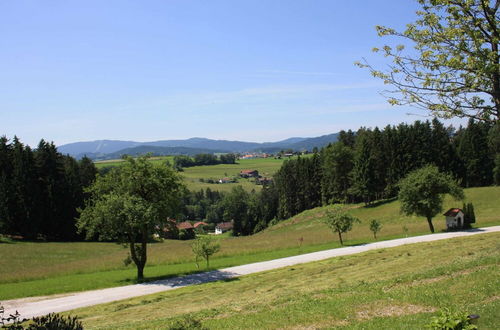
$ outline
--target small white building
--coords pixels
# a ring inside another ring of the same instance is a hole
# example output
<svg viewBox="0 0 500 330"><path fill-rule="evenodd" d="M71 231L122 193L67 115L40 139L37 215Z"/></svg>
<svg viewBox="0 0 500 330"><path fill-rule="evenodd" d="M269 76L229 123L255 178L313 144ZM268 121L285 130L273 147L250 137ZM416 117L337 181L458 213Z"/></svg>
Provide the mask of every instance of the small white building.
<svg viewBox="0 0 500 330"><path fill-rule="evenodd" d="M232 221L230 222L225 222L217 224L215 228L215 233L216 235L221 234L232 229L233 229L233 223Z"/></svg>
<svg viewBox="0 0 500 330"><path fill-rule="evenodd" d="M446 223L447 229L460 229L464 228L464 221L465 215L463 211L461 209L457 208L452 208L447 211L447 212L443 214L446 218Z"/></svg>

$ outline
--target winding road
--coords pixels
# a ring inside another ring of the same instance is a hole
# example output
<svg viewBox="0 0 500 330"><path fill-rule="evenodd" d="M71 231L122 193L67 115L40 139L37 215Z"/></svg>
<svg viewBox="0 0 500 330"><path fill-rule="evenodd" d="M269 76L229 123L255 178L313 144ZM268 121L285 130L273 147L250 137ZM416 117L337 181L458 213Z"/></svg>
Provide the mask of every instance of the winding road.
<svg viewBox="0 0 500 330"><path fill-rule="evenodd" d="M145 295L172 290L188 286L222 280L294 265L354 254L376 249L395 247L413 243L428 242L494 232L500 232L500 226L494 226L457 232L441 233L398 239L383 241L327 250L267 261L226 268L212 271L140 284L81 292L53 296L17 299L1 302L5 309L5 315L13 314L17 310L23 318L29 318L55 312L62 312L74 309Z"/></svg>

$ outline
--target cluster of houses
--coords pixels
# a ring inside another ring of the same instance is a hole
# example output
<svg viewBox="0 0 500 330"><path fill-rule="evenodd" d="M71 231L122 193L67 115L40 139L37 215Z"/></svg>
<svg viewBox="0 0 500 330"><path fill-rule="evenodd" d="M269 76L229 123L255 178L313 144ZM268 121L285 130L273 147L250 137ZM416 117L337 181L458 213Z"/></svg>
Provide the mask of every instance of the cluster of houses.
<svg viewBox="0 0 500 330"><path fill-rule="evenodd" d="M272 156L272 155L265 153L247 153L243 155L240 155L239 158L242 159L246 159L263 158L267 158Z"/></svg>
<svg viewBox="0 0 500 330"><path fill-rule="evenodd" d="M240 171L239 176L242 178L255 178L255 183L258 185L264 185L268 184L272 182L272 178L270 177L262 177L257 170L247 169ZM225 177L223 178L222 178L217 181L220 184L233 183L237 182L235 178Z"/></svg>
<svg viewBox="0 0 500 330"><path fill-rule="evenodd" d="M214 231L210 231L210 227L213 229L207 222L200 221L193 223L185 221L178 223L173 219L169 219L169 224L163 228L163 233L162 237L170 239L188 239L195 238L197 233L205 233L217 235L222 234L233 229L233 222L223 222L215 225Z"/></svg>

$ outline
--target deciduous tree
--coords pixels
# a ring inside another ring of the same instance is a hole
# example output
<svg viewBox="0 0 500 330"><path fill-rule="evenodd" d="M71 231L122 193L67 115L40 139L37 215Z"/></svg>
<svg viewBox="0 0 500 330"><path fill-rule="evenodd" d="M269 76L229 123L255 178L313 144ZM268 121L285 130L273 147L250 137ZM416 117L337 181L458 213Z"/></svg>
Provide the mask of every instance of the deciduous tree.
<svg viewBox="0 0 500 330"><path fill-rule="evenodd" d="M88 190L90 197L85 208L81 213L77 224L80 231L84 231L88 238L97 237L104 240L114 240L129 246L131 259L136 264L138 280L145 276L143 272L147 259L147 243L153 238L153 234L165 226L169 217L174 217L177 212L182 191L182 186L180 178L172 169L162 165L155 165L148 161L147 155L136 159L125 157L126 162L123 166L115 168L105 176L99 176Z"/></svg>
<svg viewBox="0 0 500 330"><path fill-rule="evenodd" d="M442 118L467 117L483 121L500 121L500 56L499 52L500 32L500 19L499 14L500 0L418 0L421 8L417 13L418 18L415 22L408 24L405 31L398 31L388 27L376 26L379 36L395 37L402 40L401 44L384 46L380 48L374 48L374 52L381 52L392 61L387 71L376 69L366 62L356 64L369 69L373 76L380 78L394 89L386 91L389 103L400 105L410 104L429 111L434 115Z"/></svg>
<svg viewBox="0 0 500 330"><path fill-rule="evenodd" d="M328 226L333 230L331 231L338 233L339 239L342 246L343 244L342 234L352 230L353 224L357 222L360 222L359 219L349 214L343 207L339 206L335 206L326 211L326 216L325 221Z"/></svg>
<svg viewBox="0 0 500 330"><path fill-rule="evenodd" d="M443 195L449 194L456 199L464 199L463 190L454 180L450 175L439 172L438 168L432 164L412 172L400 182L400 186L399 199L401 203L401 211L407 215L415 214L418 216L422 216L426 217L431 232L434 233L434 227L432 221L433 217L442 211Z"/></svg>

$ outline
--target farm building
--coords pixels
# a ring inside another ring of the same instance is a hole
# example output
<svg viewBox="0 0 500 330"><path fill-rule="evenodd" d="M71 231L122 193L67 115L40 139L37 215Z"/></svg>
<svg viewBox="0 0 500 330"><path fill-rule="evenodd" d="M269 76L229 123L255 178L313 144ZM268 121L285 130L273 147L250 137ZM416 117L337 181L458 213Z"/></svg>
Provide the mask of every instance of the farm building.
<svg viewBox="0 0 500 330"><path fill-rule="evenodd" d="M257 178L256 180L256 184L261 185L266 185L271 183L272 181L273 183L273 179L271 178L263 177L265 178Z"/></svg>
<svg viewBox="0 0 500 330"><path fill-rule="evenodd" d="M233 222L224 222L216 225L215 230L215 234L221 234L232 229L233 229Z"/></svg>
<svg viewBox="0 0 500 330"><path fill-rule="evenodd" d="M258 177L259 175L258 171L257 170L253 170L247 169L248 170L244 170L240 171L240 176L245 178L254 177Z"/></svg>
<svg viewBox="0 0 500 330"><path fill-rule="evenodd" d="M234 183L235 181L235 180L231 178L225 177L226 178L222 178L217 181L221 184L228 183Z"/></svg>
<svg viewBox="0 0 500 330"><path fill-rule="evenodd" d="M208 226L208 223L204 222L197 222L192 226L195 228L197 228L201 226L201 227L206 226Z"/></svg>
<svg viewBox="0 0 500 330"><path fill-rule="evenodd" d="M465 220L464 222L465 216L465 215L463 211L459 208L452 208L447 211L447 212L443 214L446 218L446 225L447 229L460 229L464 228Z"/></svg>

